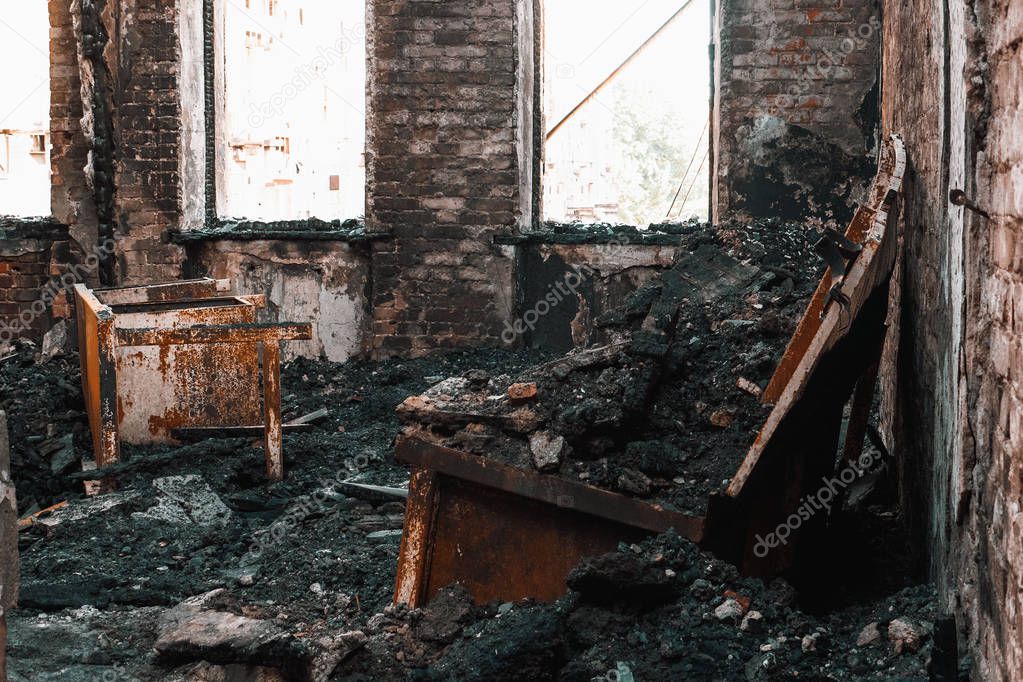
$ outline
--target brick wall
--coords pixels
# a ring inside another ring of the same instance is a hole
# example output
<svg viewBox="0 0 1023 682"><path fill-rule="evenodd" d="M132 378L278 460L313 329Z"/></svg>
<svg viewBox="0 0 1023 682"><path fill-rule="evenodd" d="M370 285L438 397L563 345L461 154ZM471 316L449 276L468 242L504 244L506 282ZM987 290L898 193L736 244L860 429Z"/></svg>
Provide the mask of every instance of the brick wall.
<svg viewBox="0 0 1023 682"><path fill-rule="evenodd" d="M95 244L97 239L95 209L83 169L86 165L88 148L81 127L82 108L81 89L76 43L68 0L49 0L48 9L50 24L50 56L51 212L55 220L71 227L71 236L82 244Z"/></svg>
<svg viewBox="0 0 1023 682"><path fill-rule="evenodd" d="M930 552L929 569L941 588L946 609L959 613L962 635L975 655L974 679L1007 680L1023 677L1023 378L1023 253L1018 245L1023 225L1023 162L1021 41L1023 37L1023 8L1010 0L979 0L973 3L916 0L885 3L883 123L886 130L904 133L911 160L903 218L906 255L900 359L886 371L897 380L901 411L893 437L901 460L905 508L921 548ZM991 215L990 220L948 203L948 190L961 188Z"/></svg>
<svg viewBox="0 0 1023 682"><path fill-rule="evenodd" d="M38 341L49 327L54 316L54 299L59 297L63 287L58 279L66 269L64 265L69 259L67 228L49 220L18 221L0 219L0 346L13 339L26 338ZM57 306L59 314L65 312L62 306Z"/></svg>
<svg viewBox="0 0 1023 682"><path fill-rule="evenodd" d="M367 228L393 231L394 239L373 247L372 342L376 354L421 353L437 348L499 343L503 322L511 313L511 265L492 244L493 235L511 233L531 221L532 153L527 164L521 152L533 139L530 116L522 116L534 89L516 86L532 77L527 67L533 56L532 28L524 3L513 0L448 0L375 0L369 4L368 48L370 59L367 141Z"/></svg>
<svg viewBox="0 0 1023 682"><path fill-rule="evenodd" d="M717 220L731 216L832 217L843 223L851 214L850 207L872 175L876 105L872 97L878 66L880 15L875 0L725 0L719 5L716 23L715 159L712 202ZM838 201L830 197L835 190L840 194Z"/></svg>
<svg viewBox="0 0 1023 682"><path fill-rule="evenodd" d="M118 281L125 284L172 280L180 277L183 252L178 246L163 243L160 238L164 230L179 225L181 200L178 154L181 132L180 106L178 93L179 47L177 34L178 12L186 10L181 3L162 0L119 0L120 6L116 15L118 42L115 61L116 89L114 96L116 215L119 245ZM197 2L189 11L199 11Z"/></svg>

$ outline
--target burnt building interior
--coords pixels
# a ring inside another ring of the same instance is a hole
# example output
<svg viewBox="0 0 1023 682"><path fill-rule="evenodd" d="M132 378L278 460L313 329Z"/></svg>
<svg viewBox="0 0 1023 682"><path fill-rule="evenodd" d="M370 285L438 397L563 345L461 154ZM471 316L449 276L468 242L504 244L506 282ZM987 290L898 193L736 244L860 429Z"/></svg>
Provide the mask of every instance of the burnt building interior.
<svg viewBox="0 0 1023 682"><path fill-rule="evenodd" d="M658 0L641 3L566 0L13 0L0 6L0 584L0 681L557 680L1023 680L1023 4L1015 0Z"/></svg>

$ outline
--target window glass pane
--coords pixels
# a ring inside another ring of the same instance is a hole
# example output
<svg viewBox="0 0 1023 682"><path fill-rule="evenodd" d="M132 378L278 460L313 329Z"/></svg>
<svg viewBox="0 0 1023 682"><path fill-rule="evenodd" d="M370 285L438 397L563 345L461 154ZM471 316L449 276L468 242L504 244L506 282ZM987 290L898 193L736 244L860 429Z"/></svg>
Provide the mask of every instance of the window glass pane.
<svg viewBox="0 0 1023 682"><path fill-rule="evenodd" d="M665 219L675 196L679 194L670 218L707 217L709 164L707 160L710 74L708 46L710 33L708 0L696 0L635 59L557 131L545 145L544 208L546 220L625 223L642 226ZM623 3L617 0L545 0L545 49L544 110L549 131L681 8L684 0L651 0L641 3Z"/></svg>
<svg viewBox="0 0 1023 682"><path fill-rule="evenodd" d="M23 216L48 216L50 212L49 113L49 22L46 2L5 0L0 11L0 65L0 117L0 214Z"/></svg>
<svg viewBox="0 0 1023 682"><path fill-rule="evenodd" d="M365 0L249 0L244 3L227 0L222 44L224 59L225 113L217 131L225 176L218 199L220 216L263 220L326 219L359 217L364 211L365 75Z"/></svg>

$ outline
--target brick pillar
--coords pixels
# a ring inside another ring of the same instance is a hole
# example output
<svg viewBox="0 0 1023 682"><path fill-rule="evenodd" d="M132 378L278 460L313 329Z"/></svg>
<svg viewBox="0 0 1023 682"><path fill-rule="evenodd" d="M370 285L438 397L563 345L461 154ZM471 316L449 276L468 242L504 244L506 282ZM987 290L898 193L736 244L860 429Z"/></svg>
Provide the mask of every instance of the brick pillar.
<svg viewBox="0 0 1023 682"><path fill-rule="evenodd" d="M372 346L376 355L421 354L433 349L499 343L504 321L511 315L512 264L492 245L494 235L511 233L530 225L533 218L534 27L532 2L509 0L372 0L368 12L369 87L367 138L367 225L370 230L390 231L394 238L374 245Z"/></svg>

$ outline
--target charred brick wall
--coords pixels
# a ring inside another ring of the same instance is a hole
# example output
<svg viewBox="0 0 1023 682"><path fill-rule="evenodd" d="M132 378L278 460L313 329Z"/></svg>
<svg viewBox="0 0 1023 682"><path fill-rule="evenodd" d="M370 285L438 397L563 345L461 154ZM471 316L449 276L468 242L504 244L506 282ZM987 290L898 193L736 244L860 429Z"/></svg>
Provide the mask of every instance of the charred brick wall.
<svg viewBox="0 0 1023 682"><path fill-rule="evenodd" d="M903 218L905 250L900 358L887 372L895 378L902 411L893 435L901 459L904 505L921 548L929 552L929 569L940 584L946 608L959 614L962 634L975 655L975 679L1008 680L1023 677L1023 476L1023 248L1019 242L1023 225L1023 134L1018 123L1023 114L1021 52L1023 41L1023 8L1010 0L955 1L915 0L908 3L885 1L883 127L904 134L911 159ZM990 215L965 210L947 201L951 189L961 189Z"/></svg>
<svg viewBox="0 0 1023 682"><path fill-rule="evenodd" d="M715 18L715 157L712 204L716 221L730 217L832 218L844 223L873 172L877 112L876 89L881 19L876 0L722 0Z"/></svg>
<svg viewBox="0 0 1023 682"><path fill-rule="evenodd" d="M532 3L513 0L447 0L374 0L369 3L368 47L369 51L367 153L367 228L392 232L393 240L376 244L373 255L372 344L376 354L422 353L433 349L499 343L503 321L511 314L511 264L492 243L495 235L511 233L532 222L532 116L533 40Z"/></svg>
<svg viewBox="0 0 1023 682"><path fill-rule="evenodd" d="M116 41L116 52L111 61L116 84L114 95L115 196L118 249L118 282L123 283L140 283L171 280L180 277L183 252L179 247L165 243L161 237L166 230L180 224L181 184L178 159L181 129L178 77L180 54L177 29L179 11L198 11L197 7L187 8L182 3L163 0L118 0L118 8L109 19Z"/></svg>

